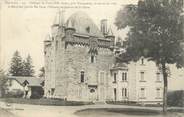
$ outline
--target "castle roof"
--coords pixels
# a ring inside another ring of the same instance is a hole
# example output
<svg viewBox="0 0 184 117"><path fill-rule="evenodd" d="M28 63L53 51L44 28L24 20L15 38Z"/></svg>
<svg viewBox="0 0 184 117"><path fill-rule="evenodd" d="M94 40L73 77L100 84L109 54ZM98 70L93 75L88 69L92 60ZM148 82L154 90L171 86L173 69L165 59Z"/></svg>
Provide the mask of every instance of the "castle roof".
<svg viewBox="0 0 184 117"><path fill-rule="evenodd" d="M87 14L83 12L79 11L80 12L77 12L71 15L68 19L66 23L67 27L70 23L71 26L70 21L72 24L73 28L75 28L76 32L77 33L87 35L99 37L103 37L103 34L102 33L97 26Z"/></svg>
<svg viewBox="0 0 184 117"><path fill-rule="evenodd" d="M110 69L113 70L127 70L128 68L127 64L125 63L120 62L119 64L118 62Z"/></svg>
<svg viewBox="0 0 184 117"><path fill-rule="evenodd" d="M7 76L8 79L16 80L16 81L22 85L23 85L25 81L29 83L29 86L42 86L42 82L45 80L41 78L32 77L20 76Z"/></svg>

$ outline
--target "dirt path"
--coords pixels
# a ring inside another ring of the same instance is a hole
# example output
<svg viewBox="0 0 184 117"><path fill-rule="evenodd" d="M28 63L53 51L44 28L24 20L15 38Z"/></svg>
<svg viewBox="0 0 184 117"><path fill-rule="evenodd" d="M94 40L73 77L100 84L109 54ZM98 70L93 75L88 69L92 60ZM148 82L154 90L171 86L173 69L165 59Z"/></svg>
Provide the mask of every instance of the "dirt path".
<svg viewBox="0 0 184 117"><path fill-rule="evenodd" d="M13 113L9 112L9 111L2 108L0 108L0 117L16 117Z"/></svg>
<svg viewBox="0 0 184 117"><path fill-rule="evenodd" d="M87 109L92 108L133 108L144 109L157 110L161 110L161 108L159 107L140 107L136 106L118 105L111 105L107 104L103 105L93 105L75 106L46 106L36 105L18 104L10 104L8 108L8 110L19 117L76 117L78 116L73 113L79 110ZM0 107L2 107L3 105L1 101L0 103ZM6 105L4 105L4 107L5 109Z"/></svg>

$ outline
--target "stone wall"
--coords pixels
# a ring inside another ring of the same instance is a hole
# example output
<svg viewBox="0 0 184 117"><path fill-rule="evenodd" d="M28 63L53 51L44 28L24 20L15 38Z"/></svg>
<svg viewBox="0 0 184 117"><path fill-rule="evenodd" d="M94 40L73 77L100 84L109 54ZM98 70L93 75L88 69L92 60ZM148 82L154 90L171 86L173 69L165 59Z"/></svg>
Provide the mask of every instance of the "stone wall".
<svg viewBox="0 0 184 117"><path fill-rule="evenodd" d="M91 56L88 52L90 48L88 47L90 46L75 45L71 45L69 44L65 50L65 48L64 43L65 45L64 41L60 41L56 59L56 86L55 95L62 98L66 97L70 100L89 100L89 90L88 85L98 85L99 77L99 72L102 71L105 73L105 78L106 82L108 82L110 74L110 69L112 66L114 60L113 59L113 52L108 49L102 48L98 48L98 54L95 58L95 62L93 63L92 64L90 60ZM84 71L84 76L85 80L83 84L80 81L80 77L81 71ZM108 83L103 85L104 88L107 88Z"/></svg>

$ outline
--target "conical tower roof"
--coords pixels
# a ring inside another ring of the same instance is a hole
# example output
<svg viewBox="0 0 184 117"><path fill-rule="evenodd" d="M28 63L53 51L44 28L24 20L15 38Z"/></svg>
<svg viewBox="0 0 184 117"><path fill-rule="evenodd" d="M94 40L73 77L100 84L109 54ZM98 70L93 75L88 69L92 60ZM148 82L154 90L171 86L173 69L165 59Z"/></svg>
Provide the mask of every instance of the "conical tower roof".
<svg viewBox="0 0 184 117"><path fill-rule="evenodd" d="M51 37L49 33L48 33L45 38L45 41L50 41L51 39Z"/></svg>
<svg viewBox="0 0 184 117"><path fill-rule="evenodd" d="M76 12L69 17L66 24L68 28L69 26L70 28L70 24L72 24L72 29L73 27L76 31L76 33L87 35L90 35L99 37L103 37L103 34L102 33L97 26L92 20L86 13L82 11L77 11L79 12Z"/></svg>
<svg viewBox="0 0 184 117"><path fill-rule="evenodd" d="M68 20L67 28L74 28L71 20Z"/></svg>

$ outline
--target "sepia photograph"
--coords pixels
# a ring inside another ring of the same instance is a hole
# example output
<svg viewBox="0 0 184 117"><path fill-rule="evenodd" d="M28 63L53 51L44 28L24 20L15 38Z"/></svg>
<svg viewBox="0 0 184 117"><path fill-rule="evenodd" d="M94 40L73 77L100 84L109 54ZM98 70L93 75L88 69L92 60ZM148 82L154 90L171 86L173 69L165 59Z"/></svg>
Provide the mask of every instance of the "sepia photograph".
<svg viewBox="0 0 184 117"><path fill-rule="evenodd" d="M0 117L99 117L184 117L184 0L1 0L0 3Z"/></svg>

